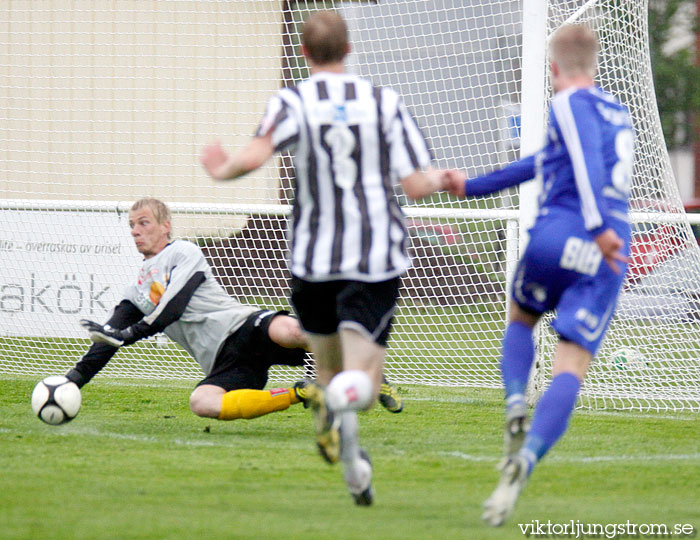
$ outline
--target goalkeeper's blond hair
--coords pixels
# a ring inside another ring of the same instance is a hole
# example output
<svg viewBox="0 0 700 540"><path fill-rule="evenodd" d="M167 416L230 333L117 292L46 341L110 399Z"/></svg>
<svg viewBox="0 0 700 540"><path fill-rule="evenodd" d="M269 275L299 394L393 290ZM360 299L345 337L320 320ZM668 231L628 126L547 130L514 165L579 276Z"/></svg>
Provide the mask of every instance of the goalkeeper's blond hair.
<svg viewBox="0 0 700 540"><path fill-rule="evenodd" d="M171 213L169 207L163 202L154 198L143 198L136 201L131 207L130 211L138 211L145 207L150 208L154 217L159 224L163 224L171 221ZM169 231L168 237L170 240L171 236Z"/></svg>
<svg viewBox="0 0 700 540"><path fill-rule="evenodd" d="M563 26L554 33L550 43L550 60L556 63L561 71L568 76L586 75L594 78L597 68L597 58L599 49L598 38L591 28L583 24L569 24Z"/></svg>

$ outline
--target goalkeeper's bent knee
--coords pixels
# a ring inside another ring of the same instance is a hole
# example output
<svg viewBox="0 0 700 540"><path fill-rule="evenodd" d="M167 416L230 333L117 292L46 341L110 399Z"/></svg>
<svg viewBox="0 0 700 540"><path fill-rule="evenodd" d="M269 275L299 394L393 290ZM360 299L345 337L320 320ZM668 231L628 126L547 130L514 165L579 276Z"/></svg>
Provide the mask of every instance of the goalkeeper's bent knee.
<svg viewBox="0 0 700 540"><path fill-rule="evenodd" d="M290 405L299 402L294 393L293 389L277 388L278 389L264 390L245 389L229 391L222 396L221 409L218 420L251 419L270 413L287 409Z"/></svg>

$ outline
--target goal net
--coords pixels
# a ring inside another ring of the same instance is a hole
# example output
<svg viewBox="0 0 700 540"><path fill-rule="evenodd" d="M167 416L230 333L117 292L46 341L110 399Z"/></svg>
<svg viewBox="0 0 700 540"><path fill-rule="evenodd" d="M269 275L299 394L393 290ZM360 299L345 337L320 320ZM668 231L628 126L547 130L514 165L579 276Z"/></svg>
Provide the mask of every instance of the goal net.
<svg viewBox="0 0 700 540"><path fill-rule="evenodd" d="M294 189L289 156L278 156L249 178L217 185L198 166L200 147L217 137L230 149L241 145L252 135L272 93L309 75L297 48L302 21L315 9L338 8L348 21L353 47L347 69L400 91L433 147L437 166L462 168L471 176L491 170L521 155L521 132L534 132L522 111L522 89L533 83L543 87L539 107L549 100L544 69L532 73L523 54L524 0L395 0L339 2L276 0L116 0L108 10L93 2L59 0L39 6L29 0L17 0L0 6L0 112L4 129L0 142L0 373L42 376L66 372L89 346L78 319L105 320L142 261L130 238L126 216L132 201L145 196L159 197L172 207L174 235L200 244L227 292L260 308L289 309L285 225ZM633 185L634 256L617 315L581 393L583 406L648 409L700 409L699 319L700 253L683 210L665 149L655 103L647 44L646 3L615 0L559 0L535 3L547 7L544 40L563 22L585 21L596 27L602 42L599 83L631 108L638 136ZM416 204L404 201L414 265L406 276L388 353L387 376L396 383L499 388L500 339L504 328L509 278L517 260L522 211L533 202L515 190L477 201L458 201L442 194ZM119 351L99 377L201 379L197 364L176 344L159 335ZM545 387L555 339L544 323L539 333L535 389ZM273 368L271 383L288 383L302 375L299 369Z"/></svg>

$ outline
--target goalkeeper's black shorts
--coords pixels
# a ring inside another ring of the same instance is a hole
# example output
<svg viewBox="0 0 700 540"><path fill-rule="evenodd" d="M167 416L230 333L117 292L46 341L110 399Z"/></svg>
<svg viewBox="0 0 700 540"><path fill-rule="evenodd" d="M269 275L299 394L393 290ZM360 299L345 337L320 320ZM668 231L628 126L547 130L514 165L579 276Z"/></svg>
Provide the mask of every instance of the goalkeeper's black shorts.
<svg viewBox="0 0 700 540"><path fill-rule="evenodd" d="M288 315L287 311L267 311L261 310L250 315L242 326L226 340L216 359L211 373L196 385L210 384L220 387L227 391L246 388L255 389L263 389L266 385L270 366L276 364L295 366L304 366L307 353L303 348L284 348L269 338L269 327L272 320L279 315Z"/></svg>

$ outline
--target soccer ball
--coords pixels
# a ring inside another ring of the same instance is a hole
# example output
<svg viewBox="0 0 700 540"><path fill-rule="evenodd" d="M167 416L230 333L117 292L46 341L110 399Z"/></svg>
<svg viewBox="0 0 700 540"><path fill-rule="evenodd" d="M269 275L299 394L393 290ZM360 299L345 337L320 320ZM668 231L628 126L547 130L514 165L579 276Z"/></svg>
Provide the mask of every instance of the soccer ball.
<svg viewBox="0 0 700 540"><path fill-rule="evenodd" d="M73 419L79 412L81 405L81 392L77 385L63 376L51 376L44 379L37 384L32 394L31 401L33 412L43 421L52 425L57 425L65 423Z"/></svg>
<svg viewBox="0 0 700 540"><path fill-rule="evenodd" d="M639 371L646 369L649 365L644 355L639 350L632 348L623 348L615 351L612 355L611 359L613 364L617 369L622 371L626 370Z"/></svg>

